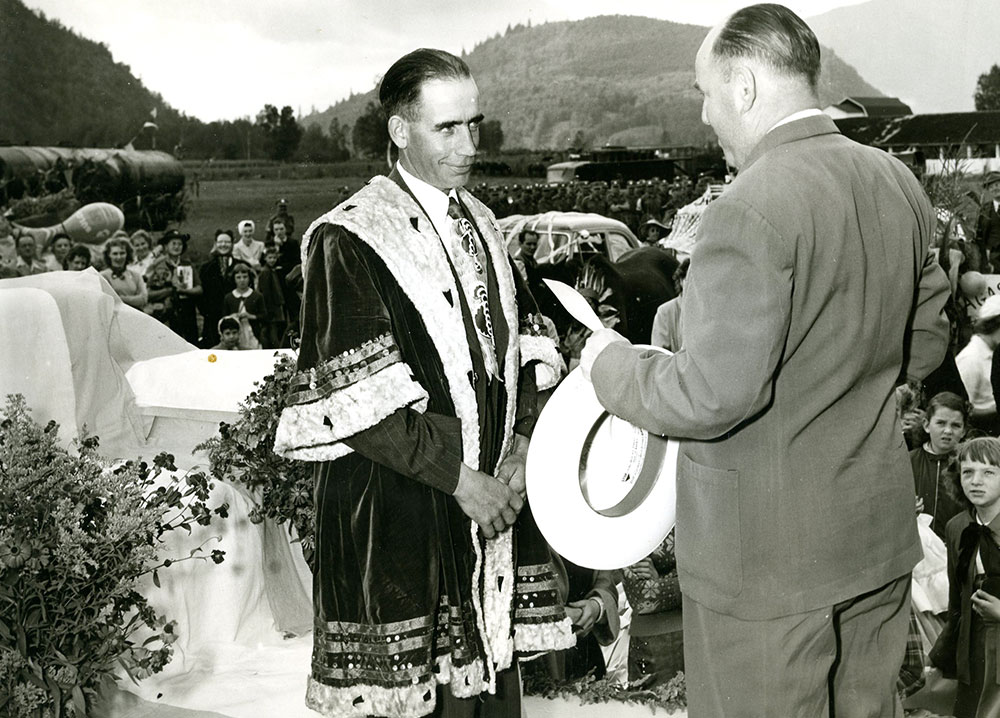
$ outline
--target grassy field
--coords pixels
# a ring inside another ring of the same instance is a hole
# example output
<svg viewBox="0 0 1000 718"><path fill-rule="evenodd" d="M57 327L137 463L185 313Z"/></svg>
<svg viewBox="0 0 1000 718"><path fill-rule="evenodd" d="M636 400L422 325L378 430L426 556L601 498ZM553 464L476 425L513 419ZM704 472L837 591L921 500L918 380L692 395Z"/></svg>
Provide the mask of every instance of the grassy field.
<svg viewBox="0 0 1000 718"><path fill-rule="evenodd" d="M264 179L201 181L197 197L190 192L187 207L187 218L180 226L181 231L190 234L189 255L194 262L208 257L216 228L227 228L234 231L238 222L244 219L252 219L257 226L257 239L264 240L266 223L276 209L275 202L281 198L287 199L289 206L289 212L295 219L296 238L299 238L313 220L334 207L339 200L341 187L346 186L353 192L360 188L368 177L288 180Z"/></svg>

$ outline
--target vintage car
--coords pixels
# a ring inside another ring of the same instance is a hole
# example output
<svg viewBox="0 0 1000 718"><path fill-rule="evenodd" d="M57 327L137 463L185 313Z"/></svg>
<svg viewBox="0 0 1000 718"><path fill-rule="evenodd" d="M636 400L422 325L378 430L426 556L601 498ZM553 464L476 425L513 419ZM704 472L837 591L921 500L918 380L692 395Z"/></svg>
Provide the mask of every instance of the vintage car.
<svg viewBox="0 0 1000 718"><path fill-rule="evenodd" d="M533 263L521 263L527 283L539 310L553 321L561 338L573 327L573 320L544 284L543 279L556 279L576 288L590 302L606 326L613 327L633 342L648 343L657 306L676 295L672 278L678 264L675 252L660 247L643 245L624 223L597 214L554 211L535 215L514 215L498 220L510 253L517 261L521 250L519 239L524 229L531 229L538 233L539 239Z"/></svg>
<svg viewBox="0 0 1000 718"><path fill-rule="evenodd" d="M640 241L623 222L592 213L553 211L534 215L513 215L500 219L499 223L512 256L517 257L520 251L518 239L523 229L532 229L539 234L539 243L535 255L535 261L540 265L560 264L572 259L584 261L595 255L602 255L613 263L624 253L641 245Z"/></svg>

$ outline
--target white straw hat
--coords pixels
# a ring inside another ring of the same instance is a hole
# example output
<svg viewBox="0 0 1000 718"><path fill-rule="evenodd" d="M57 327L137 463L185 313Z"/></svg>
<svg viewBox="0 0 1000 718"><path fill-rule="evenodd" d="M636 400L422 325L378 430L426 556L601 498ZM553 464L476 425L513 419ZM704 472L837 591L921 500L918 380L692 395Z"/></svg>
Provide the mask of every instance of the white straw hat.
<svg viewBox="0 0 1000 718"><path fill-rule="evenodd" d="M607 413L598 401L592 385L577 368L563 380L543 409L533 432L526 463L526 486L531 511L544 537L555 551L579 566L597 569L614 569L630 565L649 555L673 529L676 513L676 474L678 443L645 431Z"/></svg>

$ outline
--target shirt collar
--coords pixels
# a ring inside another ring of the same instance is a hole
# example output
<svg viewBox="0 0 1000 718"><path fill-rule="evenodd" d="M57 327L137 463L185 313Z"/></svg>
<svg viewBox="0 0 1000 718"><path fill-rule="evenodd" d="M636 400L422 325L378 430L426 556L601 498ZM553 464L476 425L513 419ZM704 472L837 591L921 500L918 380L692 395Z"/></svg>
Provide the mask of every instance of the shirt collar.
<svg viewBox="0 0 1000 718"><path fill-rule="evenodd" d="M819 108L810 108L809 109L798 111L780 120L767 131L770 132L782 125L801 119L824 114Z"/></svg>
<svg viewBox="0 0 1000 718"><path fill-rule="evenodd" d="M254 291L252 287L248 287L247 289L241 292L239 289L233 289L233 295L239 298L244 298L250 296Z"/></svg>
<svg viewBox="0 0 1000 718"><path fill-rule="evenodd" d="M988 527L990 529L994 536L1000 535L1000 513L989 523L984 522L980 517L977 509L973 509L973 513L977 524Z"/></svg>
<svg viewBox="0 0 1000 718"><path fill-rule="evenodd" d="M402 178L419 203L425 210L440 236L444 237L447 224L449 197L454 196L455 190L446 193L409 173L398 160L395 167Z"/></svg>

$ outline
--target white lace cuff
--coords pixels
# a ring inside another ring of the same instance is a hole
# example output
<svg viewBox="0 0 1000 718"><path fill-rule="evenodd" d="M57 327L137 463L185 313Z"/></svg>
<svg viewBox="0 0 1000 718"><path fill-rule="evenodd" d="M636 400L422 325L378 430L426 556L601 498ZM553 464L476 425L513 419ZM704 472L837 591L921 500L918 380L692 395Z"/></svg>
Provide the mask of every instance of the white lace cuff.
<svg viewBox="0 0 1000 718"><path fill-rule="evenodd" d="M405 363L397 362L375 373L310 403L286 406L282 412L276 432L274 452L286 458L308 461L329 461L351 453L351 449L343 444L342 440L375 425L399 409L411 406L422 412L427 408L428 394L411 376L411 371Z"/></svg>
<svg viewBox="0 0 1000 718"><path fill-rule="evenodd" d="M548 336L520 334L521 363L522 367L536 361L535 374L537 389L543 390L555 387L566 372L566 365L554 341Z"/></svg>
<svg viewBox="0 0 1000 718"><path fill-rule="evenodd" d="M573 632L570 618L564 618L557 622L546 622L534 624L517 624L515 628L514 641L514 649L521 652L560 650L576 646L576 636Z"/></svg>

